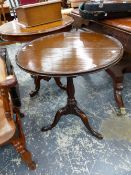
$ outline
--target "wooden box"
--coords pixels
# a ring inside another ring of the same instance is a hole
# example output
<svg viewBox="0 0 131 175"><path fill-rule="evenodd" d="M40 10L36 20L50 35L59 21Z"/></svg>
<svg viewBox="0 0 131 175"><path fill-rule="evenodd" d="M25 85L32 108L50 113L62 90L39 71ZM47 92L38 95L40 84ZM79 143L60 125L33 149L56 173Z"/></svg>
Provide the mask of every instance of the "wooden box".
<svg viewBox="0 0 131 175"><path fill-rule="evenodd" d="M16 8L16 12L18 20L19 23L25 25L23 26L30 27L35 26L48 23L57 21L62 19L61 10L61 1L50 1L46 2L43 2L32 4L20 6L21 7Z"/></svg>

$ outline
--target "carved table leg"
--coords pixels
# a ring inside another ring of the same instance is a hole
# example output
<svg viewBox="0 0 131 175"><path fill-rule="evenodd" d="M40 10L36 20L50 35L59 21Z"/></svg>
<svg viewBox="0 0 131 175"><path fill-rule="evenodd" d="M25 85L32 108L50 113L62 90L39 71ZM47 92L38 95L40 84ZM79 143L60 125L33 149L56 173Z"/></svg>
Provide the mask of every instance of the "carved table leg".
<svg viewBox="0 0 131 175"><path fill-rule="evenodd" d="M39 91L40 87L40 82L43 77L39 76L32 76L33 80L34 78L35 90L31 91L30 94L31 97L35 96Z"/></svg>
<svg viewBox="0 0 131 175"><path fill-rule="evenodd" d="M66 115L67 113L67 107L64 107L59 110L57 112L55 116L54 120L52 124L46 127L42 127L41 131L44 131L42 132L50 130L57 125L57 124L62 116L62 115Z"/></svg>
<svg viewBox="0 0 131 175"><path fill-rule="evenodd" d="M119 110L120 110L120 114L125 115L126 113L124 104L122 96L123 84L124 74L119 70L117 74L111 69L107 69L108 74L112 77L114 90L114 97L118 106Z"/></svg>
<svg viewBox="0 0 131 175"><path fill-rule="evenodd" d="M120 82L118 80L114 81L113 80L114 88L114 96L120 110L120 114L125 115L126 113L126 112L123 100L122 96L123 84L123 78L125 77L121 77Z"/></svg>
<svg viewBox="0 0 131 175"><path fill-rule="evenodd" d="M35 89L36 90L31 91L30 94L31 97L35 96L39 91L40 89L40 82L42 79L48 81L52 78L51 77L41 76L36 76L32 75L30 76L34 79ZM66 86L62 84L59 77L56 77L54 78L56 83L61 89L66 90Z"/></svg>
<svg viewBox="0 0 131 175"><path fill-rule="evenodd" d="M75 91L73 81L73 77L67 77L67 94L68 96L67 101L67 105L63 108L59 109L55 116L53 123L48 127L44 127L40 130L45 131L50 130L57 125L57 124L62 116L62 115L73 114L74 114L81 118L82 121L86 127L90 132L91 134L99 139L102 139L103 138L101 134L97 133L90 125L88 121L88 117L84 114L84 112L80 110L77 106L77 102L76 102L74 94L75 94Z"/></svg>
<svg viewBox="0 0 131 175"><path fill-rule="evenodd" d="M55 77L54 79L56 83L61 89L66 90L66 86L62 84L59 77Z"/></svg>
<svg viewBox="0 0 131 175"><path fill-rule="evenodd" d="M120 111L120 114L125 115L126 113L125 107L124 104L122 97L123 84L124 74L126 73L130 73L131 71L131 55L129 53L125 52L124 53L123 57L120 62L113 66L107 69L107 72L111 77L113 81L114 91L114 95L115 99Z"/></svg>

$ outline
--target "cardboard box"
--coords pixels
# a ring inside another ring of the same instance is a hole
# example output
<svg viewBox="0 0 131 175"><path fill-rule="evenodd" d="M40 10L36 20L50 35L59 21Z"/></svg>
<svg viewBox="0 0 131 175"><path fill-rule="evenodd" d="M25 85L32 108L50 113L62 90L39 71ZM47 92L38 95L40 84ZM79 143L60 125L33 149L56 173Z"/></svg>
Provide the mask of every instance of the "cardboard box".
<svg viewBox="0 0 131 175"><path fill-rule="evenodd" d="M27 27L38 26L36 25L46 24L48 23L57 21L62 19L61 8L61 1L49 1L47 2L43 2L32 4L20 6L17 8L16 9L16 13L18 18L18 22L23 25Z"/></svg>

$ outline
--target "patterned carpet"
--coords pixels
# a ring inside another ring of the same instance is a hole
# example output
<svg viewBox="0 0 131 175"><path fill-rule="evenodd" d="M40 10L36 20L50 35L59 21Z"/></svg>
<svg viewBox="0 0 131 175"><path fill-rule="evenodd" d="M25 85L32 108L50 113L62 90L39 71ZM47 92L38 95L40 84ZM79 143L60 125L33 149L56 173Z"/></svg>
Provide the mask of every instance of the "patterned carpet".
<svg viewBox="0 0 131 175"><path fill-rule="evenodd" d="M32 79L29 74L22 71L15 63L15 55L17 51L22 45L18 44L15 45L11 45L7 47L13 65L19 81L22 101L22 110L26 116L22 120L28 149L32 152L33 158L37 164L37 167L35 171L30 171L15 151L14 148L9 145L0 148L0 175L131 175L131 139L126 139L124 134L120 137L116 137L111 134L109 138L105 136L104 140L99 140L92 136L90 134L78 117L73 115L63 116L62 118L56 127L50 131L42 133L40 130L42 126L45 126L51 123L56 112L59 108L64 106L66 102L66 93L57 86L52 78L50 82L42 81L40 93L31 99L29 93L34 87ZM117 106L116 106L113 95L112 81L108 74L104 71L75 78L76 97L78 101L78 104L83 111L89 116L90 123L97 130L102 131L104 136L105 129L102 129L102 124L103 122L116 117ZM130 120L131 112L131 74L125 74L123 96L126 107L128 120ZM110 125L106 131L106 133L113 131L114 125ZM126 130L121 127L121 129L124 133ZM65 78L61 79L65 84ZM130 124L126 126L130 129Z"/></svg>

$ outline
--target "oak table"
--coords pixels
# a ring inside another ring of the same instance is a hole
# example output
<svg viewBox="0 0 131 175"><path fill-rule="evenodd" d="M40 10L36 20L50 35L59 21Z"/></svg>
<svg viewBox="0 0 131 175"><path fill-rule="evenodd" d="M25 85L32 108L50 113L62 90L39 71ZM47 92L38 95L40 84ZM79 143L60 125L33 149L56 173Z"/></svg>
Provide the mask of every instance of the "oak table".
<svg viewBox="0 0 131 175"><path fill-rule="evenodd" d="M94 72L99 70L104 69L118 62L122 56L123 52L123 48L120 42L114 38L92 32L69 32L51 35L44 37L38 39L31 42L22 48L18 53L16 58L16 62L19 67L30 74L54 77L67 77L67 102L66 106L60 109L56 114L53 123L48 127L43 127L41 131L46 131L51 129L56 126L62 115L74 114L81 118L82 121L86 127L91 133L91 134L100 139L102 139L102 135L95 131L90 125L88 121L88 118L82 110L78 108L76 99L75 98L75 90L73 82L73 78L82 74Z"/></svg>
<svg viewBox="0 0 131 175"><path fill-rule="evenodd" d="M6 23L1 26L0 27L0 34L2 39L6 41L20 42L24 42L31 41L40 37L52 34L61 32L65 32L71 30L72 28L73 20L74 22L73 18L66 15L62 15L62 20L50 23L28 28L24 27L20 24L19 24L17 20L15 20ZM40 81L43 79L47 81L48 81L52 78L48 77L40 76L31 76L34 78L35 90L33 90L30 94L30 96L33 96L37 94L40 88ZM58 76L55 80L56 84L61 88L65 90L66 87L62 85L61 81L60 80Z"/></svg>

